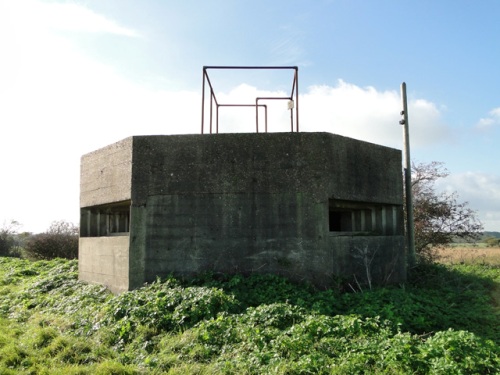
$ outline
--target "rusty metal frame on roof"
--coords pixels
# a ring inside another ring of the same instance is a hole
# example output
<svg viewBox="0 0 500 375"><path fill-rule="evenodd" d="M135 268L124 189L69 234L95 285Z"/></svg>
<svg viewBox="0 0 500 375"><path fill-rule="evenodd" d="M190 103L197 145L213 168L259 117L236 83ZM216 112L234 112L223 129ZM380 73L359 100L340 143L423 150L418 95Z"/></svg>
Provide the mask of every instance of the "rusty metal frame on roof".
<svg viewBox="0 0 500 375"><path fill-rule="evenodd" d="M267 133L268 129L267 118L267 105L263 104L259 104L259 101L274 100L288 100L288 108L290 111L291 132L299 132L299 117L298 70L298 66L203 66L203 72L202 95L202 107L201 134L204 134L205 118L205 93L206 91L205 82L207 82L210 89L209 120L209 133L213 134L213 108L215 103L215 133L219 133L219 107L255 107L256 113L256 132L259 133L259 108L264 108L265 114L265 132ZM219 103L216 97L208 72L211 69L253 70L294 70L293 81L290 96L270 97L255 97L255 103L243 103L237 104ZM295 131L294 128L294 111L295 113Z"/></svg>

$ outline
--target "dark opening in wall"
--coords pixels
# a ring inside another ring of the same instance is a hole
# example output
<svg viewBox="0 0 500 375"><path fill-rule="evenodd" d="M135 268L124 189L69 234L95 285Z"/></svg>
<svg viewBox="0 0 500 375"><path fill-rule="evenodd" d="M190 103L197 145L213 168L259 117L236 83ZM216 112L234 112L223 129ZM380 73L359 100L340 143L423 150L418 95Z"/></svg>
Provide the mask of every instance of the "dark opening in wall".
<svg viewBox="0 0 500 375"><path fill-rule="evenodd" d="M329 230L332 232L340 232L351 231L351 211L336 210L334 209L329 211Z"/></svg>
<svg viewBox="0 0 500 375"><path fill-rule="evenodd" d="M367 234L365 235L400 235L403 233L402 218L402 210L401 206L358 202L330 199L329 202L329 229L330 233L338 235Z"/></svg>
<svg viewBox="0 0 500 375"><path fill-rule="evenodd" d="M126 201L111 204L82 208L81 207L80 228L80 237L96 237L103 236L126 235L129 233L130 227L130 201Z"/></svg>

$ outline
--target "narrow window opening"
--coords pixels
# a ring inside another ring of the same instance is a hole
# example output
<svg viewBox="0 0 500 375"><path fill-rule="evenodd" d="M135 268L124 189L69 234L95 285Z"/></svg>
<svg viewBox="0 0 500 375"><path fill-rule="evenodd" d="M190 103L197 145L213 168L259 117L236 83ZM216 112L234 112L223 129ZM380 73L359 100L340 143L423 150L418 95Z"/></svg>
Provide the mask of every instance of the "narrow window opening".
<svg viewBox="0 0 500 375"><path fill-rule="evenodd" d="M127 235L130 230L130 201L123 202L84 208L81 209L80 232L80 237L95 237L104 236Z"/></svg>
<svg viewBox="0 0 500 375"><path fill-rule="evenodd" d="M340 231L341 229L341 224L340 226L341 219L340 215L338 212L332 211L330 209L329 216L329 231Z"/></svg>
<svg viewBox="0 0 500 375"><path fill-rule="evenodd" d="M329 230L332 234L341 235L396 235L401 234L401 216L399 211L401 211L401 206L393 205L369 203L345 201L329 199Z"/></svg>

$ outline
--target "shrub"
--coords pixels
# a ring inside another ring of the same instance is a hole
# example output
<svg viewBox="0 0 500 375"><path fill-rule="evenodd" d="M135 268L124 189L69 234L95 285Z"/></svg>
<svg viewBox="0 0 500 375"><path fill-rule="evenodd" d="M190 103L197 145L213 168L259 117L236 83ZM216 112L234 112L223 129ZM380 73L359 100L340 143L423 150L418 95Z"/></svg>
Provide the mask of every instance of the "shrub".
<svg viewBox="0 0 500 375"><path fill-rule="evenodd" d="M488 247L495 247L500 246L500 238L493 237L489 237L484 241Z"/></svg>
<svg viewBox="0 0 500 375"><path fill-rule="evenodd" d="M147 327L156 334L163 332L176 331L192 327L198 322L212 318L222 311L234 312L238 305L233 296L225 294L221 289L204 287L180 287L175 280L171 279L164 282L157 281L143 288L118 295L108 301L104 306L103 320L96 324L112 327L121 343L130 342L138 332L137 328L142 325Z"/></svg>
<svg viewBox="0 0 500 375"><path fill-rule="evenodd" d="M500 374L500 333L496 308L492 303L490 294L500 276L498 267L481 265L419 265L412 281L403 287L378 288L362 293L333 293L329 291L316 291L305 285L293 284L277 276L206 278L206 282L174 279L158 280L139 289L113 296L102 286L85 284L77 280L77 262L62 259L32 262L13 258L0 258L0 374L255 374Z"/></svg>
<svg viewBox="0 0 500 375"><path fill-rule="evenodd" d="M479 239L483 226L477 217L477 213L468 206L468 202L460 202L457 192L446 192L438 193L435 186L437 179L448 177L448 172L440 162L432 162L428 164L422 163L412 165L412 186L415 241L415 251L419 262L432 262L436 260L436 247L448 245L457 239L468 241L475 241Z"/></svg>
<svg viewBox="0 0 500 375"><path fill-rule="evenodd" d="M8 223L4 223L3 227L0 230L0 256L16 256L18 255L15 249L18 244L16 240L17 236L17 230L21 225L16 221L13 220Z"/></svg>
<svg viewBox="0 0 500 375"><path fill-rule="evenodd" d="M9 253L10 246L8 242L4 238L0 237L0 256L7 256Z"/></svg>
<svg viewBox="0 0 500 375"><path fill-rule="evenodd" d="M64 221L57 221L52 223L47 232L34 235L25 243L25 250L28 256L28 257L36 259L52 259L57 258L76 259L78 256L78 227L71 223Z"/></svg>

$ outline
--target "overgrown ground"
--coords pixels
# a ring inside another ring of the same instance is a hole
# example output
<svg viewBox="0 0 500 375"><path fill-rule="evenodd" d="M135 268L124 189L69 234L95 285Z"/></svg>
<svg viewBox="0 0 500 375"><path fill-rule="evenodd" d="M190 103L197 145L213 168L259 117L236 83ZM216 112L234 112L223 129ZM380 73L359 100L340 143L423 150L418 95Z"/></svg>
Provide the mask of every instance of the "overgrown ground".
<svg viewBox="0 0 500 375"><path fill-rule="evenodd" d="M457 244L451 247L443 248L438 251L440 258L440 262L446 264L466 263L471 264L481 264L500 265L500 247L488 247L482 243L477 244Z"/></svg>
<svg viewBox="0 0 500 375"><path fill-rule="evenodd" d="M206 275L196 280L184 281L171 278L154 283L139 290L114 296L99 286L77 282L77 262L61 260L32 262L18 259L0 258L0 374L263 374L500 374L500 315L491 294L500 283L500 266L486 262L425 266L413 271L412 281L404 285L354 292L343 291L340 284L333 290L318 291L306 285L297 285L277 276L229 277Z"/></svg>
<svg viewBox="0 0 500 375"><path fill-rule="evenodd" d="M500 267L500 247L489 247L482 243L476 244L456 244L449 247L438 249L439 261L440 263L448 265L464 264L489 265L495 267ZM491 294L496 311L500 313L500 282L498 278L491 291Z"/></svg>

